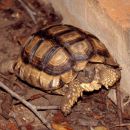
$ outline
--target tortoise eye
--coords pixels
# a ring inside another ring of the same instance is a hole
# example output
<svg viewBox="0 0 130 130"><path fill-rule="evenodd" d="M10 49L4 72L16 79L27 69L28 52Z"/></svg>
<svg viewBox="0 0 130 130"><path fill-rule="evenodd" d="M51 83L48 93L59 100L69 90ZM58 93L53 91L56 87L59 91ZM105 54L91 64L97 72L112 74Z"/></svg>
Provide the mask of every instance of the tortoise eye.
<svg viewBox="0 0 130 130"><path fill-rule="evenodd" d="M87 82L92 82L94 78L95 74L95 69L94 65L87 65L85 69L79 73L78 77L81 81L86 83Z"/></svg>
<svg viewBox="0 0 130 130"><path fill-rule="evenodd" d="M92 82L93 78L94 80L95 72L95 68L91 67L92 68L88 67L90 68L86 68L85 72L85 76L86 82Z"/></svg>
<svg viewBox="0 0 130 130"><path fill-rule="evenodd" d="M88 83L93 81L95 74L95 70L94 66L87 66L85 70L79 72L78 77L77 77L81 82Z"/></svg>

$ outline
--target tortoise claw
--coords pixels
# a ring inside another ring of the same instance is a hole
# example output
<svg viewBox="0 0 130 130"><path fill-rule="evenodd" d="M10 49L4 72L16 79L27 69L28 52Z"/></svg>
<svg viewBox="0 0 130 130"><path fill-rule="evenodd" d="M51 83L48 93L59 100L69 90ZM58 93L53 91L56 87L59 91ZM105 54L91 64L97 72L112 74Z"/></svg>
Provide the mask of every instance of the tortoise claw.
<svg viewBox="0 0 130 130"><path fill-rule="evenodd" d="M106 85L105 88L108 89L110 88Z"/></svg>

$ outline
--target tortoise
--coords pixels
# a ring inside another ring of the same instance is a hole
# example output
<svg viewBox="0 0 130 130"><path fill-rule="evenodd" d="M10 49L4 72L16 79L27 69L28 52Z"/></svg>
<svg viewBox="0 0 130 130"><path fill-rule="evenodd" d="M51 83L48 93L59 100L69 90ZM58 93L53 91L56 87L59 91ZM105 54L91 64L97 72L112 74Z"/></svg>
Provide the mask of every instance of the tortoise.
<svg viewBox="0 0 130 130"><path fill-rule="evenodd" d="M78 97L82 96L84 90L88 92L90 91L99 90L104 85L107 89L112 86L117 82L118 82L121 76L119 67L118 63L114 60L103 43L95 36L88 32L86 32L81 29L71 25L63 24L56 24L54 25L50 25L46 27L41 29L37 32L31 35L25 43L21 52L21 54L18 59L14 66L14 70L18 77L23 80L32 85L45 91L52 92L64 95L63 101L61 105L61 110L65 115L71 112L71 108L78 99Z"/></svg>

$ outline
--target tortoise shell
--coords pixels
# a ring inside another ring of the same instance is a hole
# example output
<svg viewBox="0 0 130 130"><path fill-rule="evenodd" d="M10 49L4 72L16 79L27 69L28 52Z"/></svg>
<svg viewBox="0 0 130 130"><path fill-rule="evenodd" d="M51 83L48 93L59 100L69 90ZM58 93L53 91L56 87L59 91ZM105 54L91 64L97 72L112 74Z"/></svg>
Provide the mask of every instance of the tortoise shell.
<svg viewBox="0 0 130 130"><path fill-rule="evenodd" d="M25 45L22 52L22 58L24 62L24 63L28 64L28 63L50 75L59 75L64 73L72 69L74 69L77 71L83 70L87 62L100 62L106 64L108 64L114 66L118 66L117 64L112 58L105 46L100 42L98 38L97 38L93 35L82 30L76 27L70 25L66 25L61 24L57 25L52 25L42 29L39 31L33 34L31 38L29 40Z"/></svg>

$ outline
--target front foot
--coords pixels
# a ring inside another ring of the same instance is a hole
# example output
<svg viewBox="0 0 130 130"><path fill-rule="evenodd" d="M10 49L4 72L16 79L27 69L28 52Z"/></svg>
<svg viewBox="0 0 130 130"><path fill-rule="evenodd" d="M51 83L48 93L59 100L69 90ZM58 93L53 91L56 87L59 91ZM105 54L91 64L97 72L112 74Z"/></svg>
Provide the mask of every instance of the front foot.
<svg viewBox="0 0 130 130"><path fill-rule="evenodd" d="M112 86L119 80L121 76L120 71L119 69L115 69L109 66L101 64L96 64L95 67L95 73L93 77L93 80L91 82L87 82L81 81L77 79L76 79L73 81L69 83L69 89L67 93L65 95L63 99L63 101L61 107L62 112L66 115L70 113L71 109L71 108L74 104L75 103L76 103L79 97L82 96L83 92L83 91L90 92L95 91L93 90L98 90L103 86L105 86L107 89Z"/></svg>
<svg viewBox="0 0 130 130"><path fill-rule="evenodd" d="M71 111L71 107L73 106L76 101L77 103L78 97L82 96L83 90L84 89L80 87L80 83L79 80L75 80L69 83L69 89L65 95L62 102L61 107L61 111L65 114L63 115L68 115Z"/></svg>
<svg viewBox="0 0 130 130"><path fill-rule="evenodd" d="M90 92L95 90L99 90L101 87L102 86L95 81L90 82L92 83L82 83L77 79L73 81L69 84L69 90L66 94L63 99L63 101L61 105L61 109L64 114L64 115L68 115L71 111L71 109L73 106L77 101L80 96L82 96L84 90L85 91Z"/></svg>

